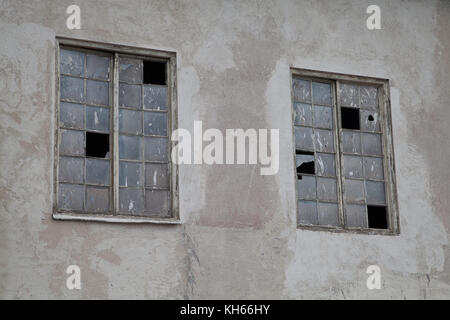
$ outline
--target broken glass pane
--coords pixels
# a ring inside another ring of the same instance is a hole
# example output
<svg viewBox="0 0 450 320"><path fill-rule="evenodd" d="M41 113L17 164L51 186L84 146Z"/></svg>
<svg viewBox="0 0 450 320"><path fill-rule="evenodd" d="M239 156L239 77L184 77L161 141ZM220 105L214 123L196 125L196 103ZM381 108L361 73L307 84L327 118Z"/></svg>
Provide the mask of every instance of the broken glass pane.
<svg viewBox="0 0 450 320"><path fill-rule="evenodd" d="M337 201L336 180L337 179L321 178L317 178L317 197L319 200L328 201Z"/></svg>
<svg viewBox="0 0 450 320"><path fill-rule="evenodd" d="M167 86L151 85L143 85L144 107L145 109L162 110L167 110L168 106L167 99Z"/></svg>
<svg viewBox="0 0 450 320"><path fill-rule="evenodd" d="M361 152L361 146L360 133L356 132L343 131L342 134L342 148L344 153L349 153L360 154Z"/></svg>
<svg viewBox="0 0 450 320"><path fill-rule="evenodd" d="M60 52L60 74L69 74L75 76L84 76L84 65L85 53L76 51L61 49Z"/></svg>
<svg viewBox="0 0 450 320"><path fill-rule="evenodd" d="M360 117L361 115L361 129L364 131L371 131L371 132L375 131L379 132L380 130L379 114L376 112L369 111L365 110L361 110Z"/></svg>
<svg viewBox="0 0 450 320"><path fill-rule="evenodd" d="M151 135L167 136L167 113L155 112L144 112L144 134Z"/></svg>
<svg viewBox="0 0 450 320"><path fill-rule="evenodd" d="M84 81L83 79L65 76L61 76L60 85L61 85L60 92L61 99L66 100L77 102L85 102L84 89Z"/></svg>
<svg viewBox="0 0 450 320"><path fill-rule="evenodd" d="M313 136L313 132L312 128L298 127L294 127L295 133L295 143L296 149L306 150L310 151L314 151Z"/></svg>
<svg viewBox="0 0 450 320"><path fill-rule="evenodd" d="M168 159L168 140L167 138L145 137L145 160L148 161L167 161Z"/></svg>
<svg viewBox="0 0 450 320"><path fill-rule="evenodd" d="M345 197L347 201L352 202L364 203L365 198L364 189L364 181L360 180L355 180L345 179L344 185L345 191Z"/></svg>
<svg viewBox="0 0 450 320"><path fill-rule="evenodd" d="M383 167L383 158L365 157L364 160L364 175L366 179L382 180L384 178Z"/></svg>
<svg viewBox="0 0 450 320"><path fill-rule="evenodd" d="M136 59L126 58L122 58L121 56L120 60L119 75L119 80L125 82L130 83L141 84L142 82L142 60Z"/></svg>
<svg viewBox="0 0 450 320"><path fill-rule="evenodd" d="M328 130L314 129L315 137L315 150L321 152L334 152L334 138L333 131Z"/></svg>
<svg viewBox="0 0 450 320"><path fill-rule="evenodd" d="M297 181L298 191L298 198L302 199L311 200L316 199L316 177L312 176L302 176L302 179L298 179Z"/></svg>
<svg viewBox="0 0 450 320"><path fill-rule="evenodd" d="M294 123L297 125L301 125L312 126L312 106L309 104L298 103L294 103Z"/></svg>
<svg viewBox="0 0 450 320"><path fill-rule="evenodd" d="M363 168L362 157L344 155L343 158L344 176L347 178L363 178Z"/></svg>
<svg viewBox="0 0 450 320"><path fill-rule="evenodd" d="M92 80L86 80L86 100L88 104L102 105L107 106L109 105L109 83L107 82Z"/></svg>
<svg viewBox="0 0 450 320"><path fill-rule="evenodd" d="M143 164L139 163L120 161L119 176L119 180L120 186L129 187L140 186L144 185L141 180L143 169L142 171Z"/></svg>
<svg viewBox="0 0 450 320"><path fill-rule="evenodd" d="M58 192L59 194L58 200L58 204L59 208L64 209L81 211L83 210L84 196L84 186L82 185L70 184L66 184L60 183Z"/></svg>
<svg viewBox="0 0 450 320"><path fill-rule="evenodd" d="M86 130L95 130L100 131L109 132L110 114L108 108L104 108L96 107L86 106Z"/></svg>
<svg viewBox="0 0 450 320"><path fill-rule="evenodd" d="M384 182L383 182L366 181L366 191L367 203L370 204L385 204L385 191Z"/></svg>
<svg viewBox="0 0 450 320"><path fill-rule="evenodd" d="M362 86L361 88L360 86L361 102L361 107L376 110L378 105L377 100L377 88L373 87L366 87Z"/></svg>
<svg viewBox="0 0 450 320"><path fill-rule="evenodd" d="M119 105L122 107L127 107L137 109L141 109L141 86L139 85L120 84L119 91Z"/></svg>
<svg viewBox="0 0 450 320"><path fill-rule="evenodd" d="M76 104L61 102L60 107L60 125L63 127L78 129L84 129L84 106L80 104Z"/></svg>
<svg viewBox="0 0 450 320"><path fill-rule="evenodd" d="M110 181L110 164L109 160L103 160L86 158L86 183L90 184L109 185Z"/></svg>
<svg viewBox="0 0 450 320"><path fill-rule="evenodd" d="M168 164L145 164L145 187L169 188L169 181Z"/></svg>
<svg viewBox="0 0 450 320"><path fill-rule="evenodd" d="M110 200L109 202L110 192L109 188L102 188L96 187L86 186L86 211L91 212L108 212L109 208Z"/></svg>
<svg viewBox="0 0 450 320"><path fill-rule="evenodd" d="M120 159L141 160L142 156L141 137L120 135L119 138L119 153Z"/></svg>
<svg viewBox="0 0 450 320"><path fill-rule="evenodd" d="M60 144L59 149L60 154L69 155L84 156L85 152L84 133L83 131L78 131L61 129L61 140Z"/></svg>
<svg viewBox="0 0 450 320"><path fill-rule="evenodd" d="M337 204L329 203L323 203L319 202L318 205L318 217L319 223L320 225L333 226L338 226L339 224L338 208Z"/></svg>
<svg viewBox="0 0 450 320"><path fill-rule="evenodd" d="M148 188L145 192L146 202L146 215L168 216L169 212L169 195L168 191L158 190L148 190Z"/></svg>
<svg viewBox="0 0 450 320"><path fill-rule="evenodd" d="M331 105L331 88L330 84L326 83L313 82L312 84L313 94L313 104Z"/></svg>
<svg viewBox="0 0 450 320"><path fill-rule="evenodd" d="M358 99L359 99L358 87L354 85L344 84L340 84L340 103L342 106L359 107Z"/></svg>
<svg viewBox="0 0 450 320"><path fill-rule="evenodd" d="M335 155L329 154L317 153L317 174L320 176L324 176L333 177L336 175L335 166Z"/></svg>
<svg viewBox="0 0 450 320"><path fill-rule="evenodd" d="M315 174L314 156L313 152L312 154L301 154L300 151L297 151L296 158L296 168L298 178L299 178L304 174Z"/></svg>
<svg viewBox="0 0 450 320"><path fill-rule="evenodd" d="M381 136L380 134L374 134L364 133L362 134L363 142L362 140L363 153L367 155L382 155L382 151Z"/></svg>
<svg viewBox="0 0 450 320"><path fill-rule="evenodd" d="M314 127L320 128L331 129L333 128L333 117L332 108L330 107L314 106Z"/></svg>
<svg viewBox="0 0 450 320"><path fill-rule="evenodd" d="M135 111L123 109L119 109L119 128L120 132L124 133L135 134L142 134L142 112L140 111Z"/></svg>
<svg viewBox="0 0 450 320"><path fill-rule="evenodd" d="M110 59L109 57L88 54L87 57L87 77L96 79L107 80L109 79Z"/></svg>
<svg viewBox="0 0 450 320"><path fill-rule="evenodd" d="M346 204L345 208L346 218L346 224L348 227L352 227L367 228L367 223L366 206L364 205Z"/></svg>
<svg viewBox="0 0 450 320"><path fill-rule="evenodd" d="M299 102L311 102L311 83L310 81L293 78L293 89L294 101Z"/></svg>
<svg viewBox="0 0 450 320"><path fill-rule="evenodd" d="M144 198L144 189L124 188L120 188L119 195L119 207L121 212L126 212L136 214L143 213L145 205Z"/></svg>
<svg viewBox="0 0 450 320"><path fill-rule="evenodd" d="M299 220L301 224L312 225L317 225L318 223L317 206L315 201L298 201L298 210Z"/></svg>
<svg viewBox="0 0 450 320"><path fill-rule="evenodd" d="M84 183L84 158L64 157L60 157L59 164L59 182L78 183Z"/></svg>

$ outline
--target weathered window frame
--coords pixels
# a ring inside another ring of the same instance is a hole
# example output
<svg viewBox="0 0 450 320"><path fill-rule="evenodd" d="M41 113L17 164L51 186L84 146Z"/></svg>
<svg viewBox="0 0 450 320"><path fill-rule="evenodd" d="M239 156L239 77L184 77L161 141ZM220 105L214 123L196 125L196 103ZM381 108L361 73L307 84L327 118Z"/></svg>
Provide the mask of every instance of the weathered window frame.
<svg viewBox="0 0 450 320"><path fill-rule="evenodd" d="M394 152L392 130L392 123L390 102L389 81L388 79L333 73L291 67L290 71L291 109L291 123L293 143L292 151L294 168L293 173L295 189L296 203L296 212L297 228L301 229L336 232L347 232L368 234L391 235L399 235L400 231L398 211L398 205L395 173ZM386 204L388 212L388 229L376 229L349 227L345 226L344 205L343 207L344 199L342 187L343 181L342 146L339 141L342 133L341 122L341 113L337 111L340 109L339 88L340 82L353 83L359 85L371 85L377 87L379 109L380 115L380 125L382 136L382 150L383 150ZM297 77L305 79L331 83L333 104L335 141L336 151L336 175L338 183L337 188L339 221L340 227L301 224L299 220L297 195L298 191L296 168L296 152L294 124L295 113L293 108L294 94L292 89L293 81Z"/></svg>
<svg viewBox="0 0 450 320"><path fill-rule="evenodd" d="M53 218L57 220L67 220L90 221L125 223L152 223L175 224L181 223L179 213L178 169L178 165L172 162L170 155L173 143L170 138L170 133L177 129L177 104L176 53L172 52L143 48L60 37L56 37L55 75L55 97L54 170L53 211ZM112 214L86 213L77 213L58 209L58 185L60 126L60 46L84 50L109 53L112 57L113 66L111 79L112 89L112 106L111 110L112 124L110 131L110 152L112 159L112 166L111 185L113 190L110 201L112 202ZM169 165L171 170L170 183L171 200L170 205L171 218L165 218L149 217L119 214L119 154L118 150L119 128L119 104L118 100L119 90L119 67L118 59L119 55L129 55L134 57L150 59L156 61L163 61L167 63L166 76L167 80L169 113L168 122Z"/></svg>

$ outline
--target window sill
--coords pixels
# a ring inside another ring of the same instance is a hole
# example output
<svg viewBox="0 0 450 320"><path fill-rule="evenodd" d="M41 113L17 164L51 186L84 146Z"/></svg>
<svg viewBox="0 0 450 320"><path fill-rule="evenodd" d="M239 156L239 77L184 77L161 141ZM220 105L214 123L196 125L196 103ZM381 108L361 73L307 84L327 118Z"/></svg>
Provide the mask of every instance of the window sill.
<svg viewBox="0 0 450 320"><path fill-rule="evenodd" d="M138 224L142 223L161 224L177 225L182 224L181 220L177 218L162 218L140 217L136 216L114 215L85 214L59 213L53 213L53 219L57 220L72 221L100 222L117 223L129 223Z"/></svg>
<svg viewBox="0 0 450 320"><path fill-rule="evenodd" d="M337 233L359 234L372 235L400 236L400 233L398 230L394 231L389 229L380 229L358 228L346 228L327 226L311 225L297 224L297 230L319 231Z"/></svg>

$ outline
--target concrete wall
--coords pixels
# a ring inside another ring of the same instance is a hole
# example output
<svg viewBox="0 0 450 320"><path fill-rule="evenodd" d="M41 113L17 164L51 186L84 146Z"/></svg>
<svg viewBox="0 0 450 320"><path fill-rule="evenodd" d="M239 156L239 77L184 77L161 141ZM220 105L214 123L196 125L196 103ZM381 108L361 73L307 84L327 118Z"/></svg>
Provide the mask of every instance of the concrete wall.
<svg viewBox="0 0 450 320"><path fill-rule="evenodd" d="M90 1L84 0L42 1L1 0L0 8L0 298L338 298L450 298L450 251L447 243L450 226L450 171L448 167L450 156L450 1L375 1L381 8L382 30L369 31L366 27L366 7L374 1L301 1L297 0L249 1ZM280 128L280 172L274 176L259 176L259 166L180 166L180 213L184 224L175 226L115 224L53 221L52 211L55 86L55 35L175 51L178 57L179 127L192 130L194 120L202 120L205 128ZM291 125L290 66L302 68L386 78L390 79L394 142L401 230L400 237L298 230L296 224ZM82 290L66 290L66 267L71 264L79 264L82 274ZM382 275L382 290L367 290L365 269L372 264L380 265ZM74 3L81 7L81 30L67 30L65 23L67 6Z"/></svg>

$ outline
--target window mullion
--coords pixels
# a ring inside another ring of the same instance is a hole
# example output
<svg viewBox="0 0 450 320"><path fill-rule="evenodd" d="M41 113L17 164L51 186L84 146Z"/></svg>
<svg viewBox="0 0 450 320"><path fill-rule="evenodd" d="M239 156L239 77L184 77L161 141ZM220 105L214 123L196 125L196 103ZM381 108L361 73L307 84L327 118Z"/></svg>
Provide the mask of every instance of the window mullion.
<svg viewBox="0 0 450 320"><path fill-rule="evenodd" d="M114 56L113 67L113 113L113 130L112 134L113 138L113 153L112 151L113 161L113 214L117 214L119 210L119 97L119 56L116 52Z"/></svg>
<svg viewBox="0 0 450 320"><path fill-rule="evenodd" d="M335 104L335 117L334 115L335 123L335 131L336 155L336 159L337 163L336 170L338 189L339 212L341 227L346 228L345 217L344 186L342 172L344 172L343 167L342 160L342 156L343 152L341 143L342 129L340 123L341 123L340 104L339 102L340 100L339 86L340 84L338 80L336 80L333 85Z"/></svg>

